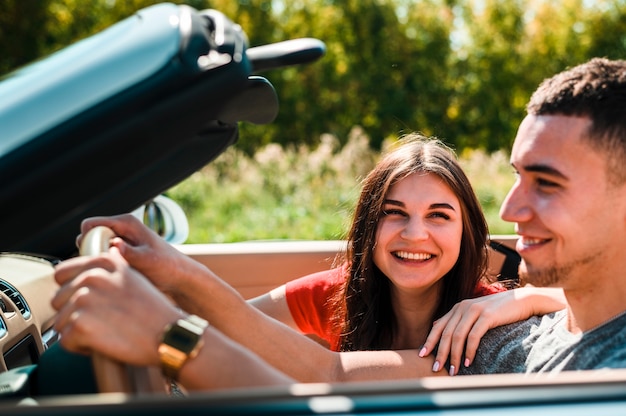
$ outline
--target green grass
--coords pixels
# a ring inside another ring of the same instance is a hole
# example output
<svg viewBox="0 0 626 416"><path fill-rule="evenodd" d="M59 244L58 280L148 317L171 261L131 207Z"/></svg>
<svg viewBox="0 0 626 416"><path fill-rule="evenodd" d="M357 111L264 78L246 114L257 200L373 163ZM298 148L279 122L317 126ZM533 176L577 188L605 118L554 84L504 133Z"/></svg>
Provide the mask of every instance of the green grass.
<svg viewBox="0 0 626 416"><path fill-rule="evenodd" d="M353 207L359 194L361 180L378 160L379 152L369 150L367 138L355 129L347 145L340 149L332 136L323 136L320 144L314 151L305 147L285 149L273 143L260 150L251 159L235 148L229 149L212 163L168 191L167 195L181 204L189 219L191 229L187 243L228 242L273 239L342 239L349 224ZM499 207L514 179L508 161L508 156L503 153L487 154L476 150L463 152L459 160L469 176L482 204L492 234L513 233L513 226L500 220L498 214Z"/></svg>
<svg viewBox="0 0 626 416"><path fill-rule="evenodd" d="M478 150L473 150L469 151L465 151L460 155L459 160L470 180L479 199L489 226L490 234L510 234L514 233L514 224L503 221L499 216L500 207L512 185L515 179L512 168L509 162L509 155L502 151L491 154Z"/></svg>

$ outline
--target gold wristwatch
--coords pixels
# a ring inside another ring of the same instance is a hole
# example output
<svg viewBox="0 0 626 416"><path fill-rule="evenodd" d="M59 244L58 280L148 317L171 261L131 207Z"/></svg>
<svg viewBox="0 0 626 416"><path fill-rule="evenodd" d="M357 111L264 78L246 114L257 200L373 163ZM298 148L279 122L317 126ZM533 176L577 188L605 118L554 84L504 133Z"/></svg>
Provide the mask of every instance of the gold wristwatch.
<svg viewBox="0 0 626 416"><path fill-rule="evenodd" d="M202 336L205 330L209 325L207 321L195 315L190 315L186 317L166 326L163 335L162 340L158 348L162 371L166 377L176 380L180 370L185 363L196 356L203 345Z"/></svg>

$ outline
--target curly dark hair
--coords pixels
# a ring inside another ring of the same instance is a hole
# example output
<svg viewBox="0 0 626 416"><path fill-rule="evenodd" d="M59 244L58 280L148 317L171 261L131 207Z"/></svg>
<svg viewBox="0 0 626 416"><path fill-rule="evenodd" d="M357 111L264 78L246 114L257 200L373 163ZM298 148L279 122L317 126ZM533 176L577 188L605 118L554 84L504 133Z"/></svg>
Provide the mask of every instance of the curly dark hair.
<svg viewBox="0 0 626 416"><path fill-rule="evenodd" d="M592 122L590 129L584 139L588 141L592 148L607 154L607 171L610 179L617 184L626 182L626 60L611 60L604 58L593 58L587 62L571 68L543 81L533 94L527 106L527 112L531 115L560 115L591 118Z"/></svg>
<svg viewBox="0 0 626 416"><path fill-rule="evenodd" d="M385 198L391 187L399 181L416 172L435 174L445 182L459 199L462 213L463 230L459 257L453 267L443 278L442 296L438 306L432 317L433 321L449 311L455 303L472 296L480 279L486 276L487 258L488 227L477 198L469 181L459 164L453 151L437 139L429 138L413 133L400 139L397 146L387 153L363 181L360 197L354 213L352 224L347 237L348 247L344 260L348 265L348 274L344 285L333 302L336 313L335 326L341 331L340 351L388 349L391 345L396 327L396 321L391 303L390 290L391 281L373 263L373 252L376 241L377 228L382 212Z"/></svg>

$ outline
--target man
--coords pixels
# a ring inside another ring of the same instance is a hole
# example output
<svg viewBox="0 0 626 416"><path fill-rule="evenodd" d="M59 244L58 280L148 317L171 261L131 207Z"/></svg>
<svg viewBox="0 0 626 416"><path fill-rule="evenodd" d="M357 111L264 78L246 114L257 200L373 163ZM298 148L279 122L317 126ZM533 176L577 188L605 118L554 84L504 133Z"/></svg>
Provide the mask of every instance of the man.
<svg viewBox="0 0 626 416"><path fill-rule="evenodd" d="M476 357L466 356L461 374L500 372L534 372L626 366L626 354L621 347L626 337L626 308L622 301L626 292L626 256L621 255L626 244L626 62L596 59L544 81L532 98L514 144L511 161L519 176L501 210L503 219L516 222L520 240L517 248L522 256L521 275L531 284L563 287L569 304L567 310L488 332ZM408 378L420 376L445 375L428 354L434 347L428 344L418 355L415 350L333 353L304 337L288 336L290 330L246 304L236 292L201 265L181 256L177 251L149 233L130 217L90 219L83 224L83 233L97 225L110 226L120 238L114 238L110 255L68 260L57 267L56 279L62 286L52 303L59 311L56 327L61 333L63 346L74 352L96 352L133 365L164 365L159 353L165 324L186 320L172 326L189 326L198 333L194 351L175 364L165 364L164 370L190 389L301 382ZM176 308L162 292L173 294L186 311L209 318L209 327ZM195 290L181 294L171 283L176 281Z"/></svg>
<svg viewBox="0 0 626 416"><path fill-rule="evenodd" d="M497 328L481 343L480 360L461 372L467 374L499 372L542 372L613 367L626 367L626 277L626 257L624 253L626 246L626 61L593 60L545 81L532 96L527 107L528 114L521 124L512 150L511 163L517 173L517 179L502 206L501 216L504 220L516 223L516 231L520 236L516 249L523 258L520 268L520 278L533 285L562 287L568 302L567 310L519 324Z"/></svg>

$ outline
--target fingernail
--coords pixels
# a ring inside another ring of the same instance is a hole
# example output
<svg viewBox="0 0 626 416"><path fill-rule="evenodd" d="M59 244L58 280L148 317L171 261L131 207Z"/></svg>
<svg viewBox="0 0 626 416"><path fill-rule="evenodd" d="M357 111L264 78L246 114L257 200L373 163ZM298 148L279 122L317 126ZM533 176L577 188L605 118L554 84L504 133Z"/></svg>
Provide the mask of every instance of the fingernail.
<svg viewBox="0 0 626 416"><path fill-rule="evenodd" d="M464 366L467 367L469 367L471 363L472 362L468 359L470 358L466 358L464 362Z"/></svg>
<svg viewBox="0 0 626 416"><path fill-rule="evenodd" d="M422 358L426 355L426 347L422 347L422 348L419 352L418 356Z"/></svg>
<svg viewBox="0 0 626 416"><path fill-rule="evenodd" d="M438 361L435 361L432 368L432 371L435 372L439 371L439 369L440 365Z"/></svg>
<svg viewBox="0 0 626 416"><path fill-rule="evenodd" d="M450 365L449 370L449 374L450 376L454 376L455 374L455 367L454 365Z"/></svg>

